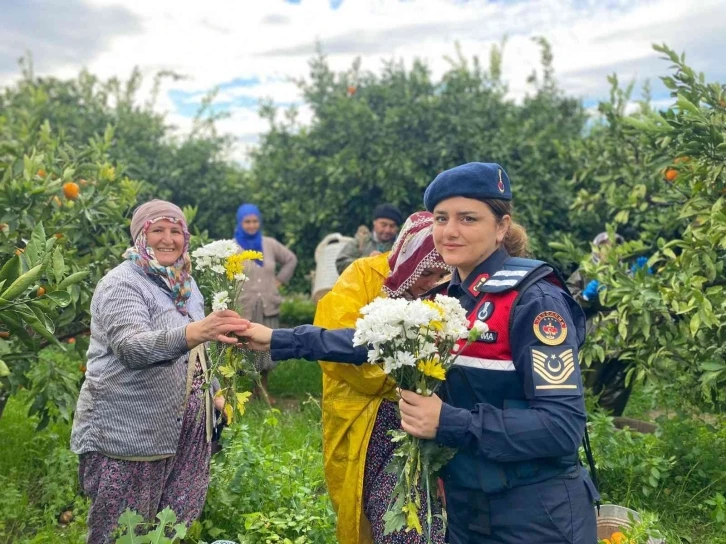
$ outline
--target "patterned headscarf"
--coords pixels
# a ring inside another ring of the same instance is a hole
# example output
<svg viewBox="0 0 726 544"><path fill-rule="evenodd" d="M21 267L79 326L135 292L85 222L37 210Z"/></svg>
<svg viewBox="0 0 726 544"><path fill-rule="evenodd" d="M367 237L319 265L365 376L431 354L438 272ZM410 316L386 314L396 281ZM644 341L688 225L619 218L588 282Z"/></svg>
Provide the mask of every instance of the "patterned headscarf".
<svg viewBox="0 0 726 544"><path fill-rule="evenodd" d="M145 221L135 240L134 246L128 249L124 254L124 258L131 260L147 274L159 278L168 287L177 310L184 315L189 315L186 305L191 295L191 260L188 252L190 236L186 222L175 217L160 216ZM181 226L183 231L185 240L182 255L170 266L162 266L155 256L153 248L148 245L147 238L147 232L150 226L160 220L167 220Z"/></svg>
<svg viewBox="0 0 726 544"><path fill-rule="evenodd" d="M262 220L260 211L254 204L246 203L239 206L236 215L236 226L234 234L235 240L242 249L256 251L263 253L262 232ZM256 233L251 235L244 231L241 225L242 220L249 215L253 215L257 217L260 223L260 227ZM263 260L255 260L254 262L259 266L263 266Z"/></svg>
<svg viewBox="0 0 726 544"><path fill-rule="evenodd" d="M422 211L413 214L406 220L398 237L391 250L388 260L391 271L384 283L384 289L388 296L392 298L401 297L420 277L424 270L432 268L448 271L452 271L452 267L448 266L435 248L432 234L433 220L433 214Z"/></svg>

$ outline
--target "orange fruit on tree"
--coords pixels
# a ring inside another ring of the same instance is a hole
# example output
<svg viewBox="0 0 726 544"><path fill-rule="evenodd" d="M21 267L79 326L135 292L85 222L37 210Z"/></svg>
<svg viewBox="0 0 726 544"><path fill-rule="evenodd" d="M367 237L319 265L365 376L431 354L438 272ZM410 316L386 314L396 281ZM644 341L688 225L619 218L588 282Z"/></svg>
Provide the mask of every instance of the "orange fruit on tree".
<svg viewBox="0 0 726 544"><path fill-rule="evenodd" d="M9 338L10 334L9 331L0 331L0 338L5 339Z"/></svg>
<svg viewBox="0 0 726 544"><path fill-rule="evenodd" d="M71 200L75 200L78 198L80 189L78 184L74 182L66 182L62 187L64 195L67 199Z"/></svg>
<svg viewBox="0 0 726 544"><path fill-rule="evenodd" d="M352 86L348 86L347 90L348 96L353 96L356 94L357 90L357 88L356 87L351 85Z"/></svg>
<svg viewBox="0 0 726 544"><path fill-rule="evenodd" d="M56 233L54 233L54 237L59 240L63 238L65 236L62 233L58 232Z"/></svg>
<svg viewBox="0 0 726 544"><path fill-rule="evenodd" d="M684 157L678 157L674 159L674 164L686 163L690 161L690 157L686 156L682 156Z"/></svg>
<svg viewBox="0 0 726 544"><path fill-rule="evenodd" d="M37 291L36 295L39 297L44 295L46 292L45 288L41 286L40 286Z"/></svg>
<svg viewBox="0 0 726 544"><path fill-rule="evenodd" d="M678 175L678 171L672 168L667 168L664 174L665 178L668 182L672 182L676 179Z"/></svg>
<svg viewBox="0 0 726 544"><path fill-rule="evenodd" d="M67 340L68 345L69 344L74 344L76 343L76 339L73 337L72 337Z"/></svg>
<svg viewBox="0 0 726 544"><path fill-rule="evenodd" d="M37 173L38 176L43 178L46 177L46 171L42 168L38 170Z"/></svg>

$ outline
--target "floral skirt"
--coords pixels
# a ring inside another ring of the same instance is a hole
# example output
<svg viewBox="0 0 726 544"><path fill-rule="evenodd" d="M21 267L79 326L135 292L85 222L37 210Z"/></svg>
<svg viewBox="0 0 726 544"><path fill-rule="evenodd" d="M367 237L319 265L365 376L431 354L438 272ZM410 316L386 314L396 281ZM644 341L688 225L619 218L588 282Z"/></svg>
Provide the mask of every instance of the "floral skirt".
<svg viewBox="0 0 726 544"><path fill-rule="evenodd" d="M119 517L128 508L136 511L148 521L154 520L156 514L168 506L175 512L178 522L190 524L199 517L205 501L209 479L210 444L206 441L203 396L199 387L199 381L195 380L195 386L190 395L182 426L177 453L169 458L153 461L133 461L110 458L98 452L81 453L79 467L79 477L81 488L92 501L88 519L88 544L105 544L114 542L113 533Z"/></svg>
<svg viewBox="0 0 726 544"><path fill-rule="evenodd" d="M424 544L427 536L418 534L414 531L384 535L384 522L383 517L387 509L396 481L396 475L385 471L386 467L393 456L396 447L386 432L400 429L400 421L396 412L395 403L384 400L379 409L367 450L363 490L363 504L364 512L371 525L374 544ZM438 544L444 542L443 524L440 517L435 517L432 530L432 541ZM420 513L420 519L424 519L427 508L424 489L418 489L424 499ZM441 515L441 503L437 501L432 506L433 516Z"/></svg>

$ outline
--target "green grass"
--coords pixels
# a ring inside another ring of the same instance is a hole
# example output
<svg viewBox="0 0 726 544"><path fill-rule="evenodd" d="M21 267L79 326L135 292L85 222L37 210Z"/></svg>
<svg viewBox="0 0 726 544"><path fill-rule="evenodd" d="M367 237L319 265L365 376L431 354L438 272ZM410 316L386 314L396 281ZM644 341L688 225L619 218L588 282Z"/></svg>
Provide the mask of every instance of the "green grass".
<svg viewBox="0 0 726 544"><path fill-rule="evenodd" d="M269 380L270 393L276 397L306 399L311 395L319 398L322 394L322 372L318 363L302 360L290 360L280 362L270 375Z"/></svg>

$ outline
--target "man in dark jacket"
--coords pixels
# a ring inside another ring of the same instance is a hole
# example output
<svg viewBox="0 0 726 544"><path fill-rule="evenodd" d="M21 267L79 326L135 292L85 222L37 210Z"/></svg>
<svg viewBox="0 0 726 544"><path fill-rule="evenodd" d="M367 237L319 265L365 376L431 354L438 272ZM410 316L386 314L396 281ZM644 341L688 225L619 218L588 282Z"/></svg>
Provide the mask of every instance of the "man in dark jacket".
<svg viewBox="0 0 726 544"><path fill-rule="evenodd" d="M373 256L390 250L395 240L403 220L401 212L394 205L386 203L376 207L373 216L373 233L365 225L361 225L354 239L346 244L341 250L336 259L336 268L339 274L356 259L363 257Z"/></svg>

